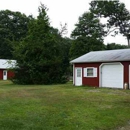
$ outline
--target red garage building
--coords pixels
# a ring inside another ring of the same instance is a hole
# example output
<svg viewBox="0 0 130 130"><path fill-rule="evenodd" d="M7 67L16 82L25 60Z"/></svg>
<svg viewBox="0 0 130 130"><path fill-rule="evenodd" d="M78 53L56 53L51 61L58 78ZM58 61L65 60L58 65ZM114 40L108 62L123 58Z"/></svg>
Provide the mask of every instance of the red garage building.
<svg viewBox="0 0 130 130"><path fill-rule="evenodd" d="M6 80L14 76L14 74L10 69L15 67L16 61L14 60L10 60L0 59L0 80Z"/></svg>
<svg viewBox="0 0 130 130"><path fill-rule="evenodd" d="M86 85L98 87L104 87L119 88L123 88L123 87L126 82L129 86L130 82L130 49L121 49L117 50L113 50L101 51L96 51L90 52L82 56L71 61L71 62L73 65L73 84L77 86L84 85Z"/></svg>

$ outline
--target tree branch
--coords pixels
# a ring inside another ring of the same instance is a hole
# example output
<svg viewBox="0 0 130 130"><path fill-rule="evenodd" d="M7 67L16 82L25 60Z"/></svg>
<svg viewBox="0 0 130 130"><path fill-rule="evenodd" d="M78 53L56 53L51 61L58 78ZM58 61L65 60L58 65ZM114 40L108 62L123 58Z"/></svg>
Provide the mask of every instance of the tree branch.
<svg viewBox="0 0 130 130"><path fill-rule="evenodd" d="M121 29L119 28L114 28L114 29L110 31L105 35L107 36L111 33L117 29ZM110 30L110 29L109 28L109 30Z"/></svg>
<svg viewBox="0 0 130 130"><path fill-rule="evenodd" d="M63 25L60 23L61 28L59 32L60 35L64 35L67 34L68 30L67 32L67 24L66 23Z"/></svg>

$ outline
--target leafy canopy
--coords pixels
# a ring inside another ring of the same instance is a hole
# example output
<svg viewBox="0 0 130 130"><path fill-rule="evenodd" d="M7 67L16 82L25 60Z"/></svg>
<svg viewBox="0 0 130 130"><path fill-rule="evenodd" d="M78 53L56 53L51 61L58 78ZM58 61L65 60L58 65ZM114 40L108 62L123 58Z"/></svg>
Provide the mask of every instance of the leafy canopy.
<svg viewBox="0 0 130 130"><path fill-rule="evenodd" d="M19 13L21 12L15 12L8 10L4 10L0 11L0 58L7 59L13 59L12 53L14 44L17 42L17 45L19 41L26 36L28 30L28 26L27 28L29 22L31 18L31 16L28 16L28 17L24 14Z"/></svg>
<svg viewBox="0 0 130 130"><path fill-rule="evenodd" d="M114 1L108 0L104 0L106 1L92 1L90 4L91 8L90 6L90 11L98 18L102 18L102 17L107 19L107 23L105 25L107 29L106 31L106 35L108 35L112 32L116 33L114 34L117 35L119 33L124 34L122 35L126 37L128 42L128 46L130 46L130 40L129 42L130 38L130 13L126 8L124 3L119 2L119 0Z"/></svg>
<svg viewBox="0 0 130 130"><path fill-rule="evenodd" d="M64 50L61 44L64 43L62 38L57 29L54 29L54 28L50 26L49 19L47 15L47 9L42 3L39 9L39 14L37 18L32 20L31 21L29 25L29 30L26 37L23 41L21 41L19 45L14 47L14 56L17 61L18 65L18 67L15 71L15 76L13 80L15 83L24 84L44 84L61 83L66 82L66 80L64 76L67 68L65 65L64 60L65 55L64 54Z"/></svg>
<svg viewBox="0 0 130 130"><path fill-rule="evenodd" d="M70 49L70 53L71 59L77 58L78 57L82 55L91 51L102 50L104 48L103 41L103 37L104 33L103 26L100 22L100 20L94 16L91 12L87 12L85 13L80 17L79 18L78 23L74 25L76 26L74 30L73 30L71 35L73 39L73 42Z"/></svg>
<svg viewBox="0 0 130 130"><path fill-rule="evenodd" d="M94 16L91 12L88 12L84 13L80 18L79 16L79 20L77 24L75 24L76 27L75 28L72 32L71 36L75 38L82 36L87 37L92 37L96 39L98 39L102 41L103 31L103 25L101 24L99 19Z"/></svg>

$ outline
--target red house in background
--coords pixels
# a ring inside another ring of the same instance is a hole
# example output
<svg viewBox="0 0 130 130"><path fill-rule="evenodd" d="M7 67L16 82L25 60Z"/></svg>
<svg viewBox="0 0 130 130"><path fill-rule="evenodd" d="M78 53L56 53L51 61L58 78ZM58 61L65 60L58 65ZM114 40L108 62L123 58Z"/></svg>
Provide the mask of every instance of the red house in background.
<svg viewBox="0 0 130 130"><path fill-rule="evenodd" d="M130 86L130 49L120 49L118 50L114 50L100 51L96 51L90 52L82 56L71 61L71 62L73 65L73 84L77 86L84 85L99 87L119 88L123 88L124 84L126 84Z"/></svg>
<svg viewBox="0 0 130 130"><path fill-rule="evenodd" d="M14 60L12 60L0 59L0 80L6 80L14 76L14 74L10 69L15 67L16 61Z"/></svg>

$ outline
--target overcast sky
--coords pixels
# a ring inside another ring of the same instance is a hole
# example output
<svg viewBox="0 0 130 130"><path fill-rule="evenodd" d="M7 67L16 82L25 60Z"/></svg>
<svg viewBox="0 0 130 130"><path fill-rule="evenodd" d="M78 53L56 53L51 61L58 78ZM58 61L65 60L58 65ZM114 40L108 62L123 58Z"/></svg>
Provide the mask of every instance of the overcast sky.
<svg viewBox="0 0 130 130"><path fill-rule="evenodd" d="M52 26L56 28L60 28L60 23L65 24L63 23L67 23L68 27L67 26L68 32L67 36L70 36L71 32L74 28L74 26L78 21L78 17L82 15L84 12L88 11L89 7L89 4L91 0L0 0L0 10L3 10L8 9L12 11L19 11L22 13L26 13L24 14L28 15L32 14L33 16L37 16L38 12L38 7L40 4L40 2L46 5L49 9L48 13L50 20ZM114 42L122 44L127 45L127 42L125 38L120 35L119 36L113 37L107 36L109 37L105 38L105 44ZM120 0L120 1L125 3L128 10L130 10L130 1L128 0Z"/></svg>

